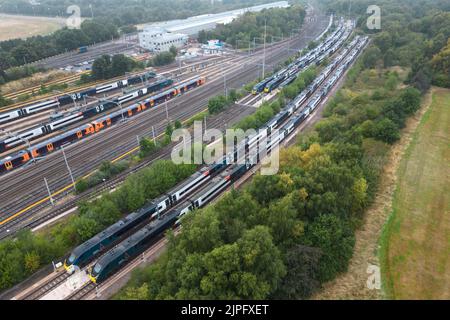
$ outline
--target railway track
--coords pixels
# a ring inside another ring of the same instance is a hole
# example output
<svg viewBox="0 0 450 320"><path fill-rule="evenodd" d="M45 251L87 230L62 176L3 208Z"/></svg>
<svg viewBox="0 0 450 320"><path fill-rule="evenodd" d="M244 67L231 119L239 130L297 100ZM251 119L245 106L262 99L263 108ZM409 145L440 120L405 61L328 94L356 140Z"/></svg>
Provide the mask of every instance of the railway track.
<svg viewBox="0 0 450 320"><path fill-rule="evenodd" d="M156 108L153 112L139 119L135 119L111 130L104 131L109 133L100 138L100 134L93 137L89 142L77 144L76 151L73 146L66 149L68 160L73 167L74 176L79 177L98 165L104 159L112 159L116 155L123 151L129 150L130 146L136 144L136 134L148 136L151 131L149 121L151 119L157 133L163 132L167 123L164 108ZM10 181L5 181L7 177L3 177L2 193L5 192L5 199L12 199L8 203L4 203L1 208L3 212L13 212L34 203L35 199L45 197L45 191L43 187L43 177L50 176L58 177L49 181L52 190L60 188L68 183L68 175L60 154L53 154L37 166L25 168ZM174 104L180 103L178 100L168 104L172 119L186 119L202 110L210 95L220 92L223 88L221 80L216 82L204 88L199 88L186 96L183 100L183 105L189 105L188 109L173 108ZM259 66L255 65L240 66L240 71L231 76L227 77L227 82L234 87L238 87L242 84L254 79L259 70ZM275 46L267 61L270 64L282 60L290 54L283 47ZM299 39L292 39L294 46L306 45L306 36ZM102 156L89 151L104 149ZM21 185L30 185L25 195ZM32 210L26 210L28 218L35 209L35 205ZM109 146L116 146L111 149L103 145L105 139ZM17 202L17 194L23 194ZM311 32L307 27L303 32ZM52 167L52 173L47 172Z"/></svg>
<svg viewBox="0 0 450 320"><path fill-rule="evenodd" d="M46 294L57 287L58 286L69 277L69 273L64 272L56 274L47 281L40 286L39 286L28 293L24 296L20 298L23 300L38 300Z"/></svg>
<svg viewBox="0 0 450 320"><path fill-rule="evenodd" d="M124 78L124 76L120 76L105 80L94 81L87 84L63 90L61 92L68 94L75 93L95 86L109 83L120 80ZM0 112L4 112L11 111L24 106L43 100L54 98L61 95L60 93L56 95L52 93L47 93L49 94L42 95L32 100L29 100L0 108ZM188 65L182 66L181 69L185 69L189 68L193 66L200 65L204 63L213 62L220 59L220 57L208 57L207 59L199 61L195 61ZM178 67L174 65L160 67L156 70L158 74L166 74L174 71L178 71ZM127 76L131 76L143 73L145 71L130 72ZM78 80L80 75L78 74L72 77L79 77L75 79ZM37 86L37 90L39 90L40 86ZM32 90L28 88L23 90Z"/></svg>
<svg viewBox="0 0 450 320"><path fill-rule="evenodd" d="M81 194L77 195L66 201L53 207L48 207L48 203L44 203L35 208L38 212L30 221L28 215L17 218L5 225L0 227L0 239L15 233L16 231L24 229L33 229L49 221L58 217L71 209L75 208L78 202L83 200L88 201L93 199L103 192L111 190L115 188L125 180L129 175L138 171L150 165L154 162L160 159L169 159L171 154L171 150L178 143L173 143L159 150L146 159L134 166L115 176L103 183ZM226 113L225 118L221 115L217 115L207 121L207 125L211 127L226 129L226 125L236 122L240 117L251 113L257 109L249 110L243 113L240 108L234 107ZM73 191L70 189L65 193L61 193L53 198L56 203ZM5 232L7 228L10 232ZM45 210L47 208L51 210Z"/></svg>
<svg viewBox="0 0 450 320"><path fill-rule="evenodd" d="M96 287L94 283L89 282L79 289L77 290L67 297L66 298L65 300L80 300L84 297L91 293L91 292L95 290L95 286Z"/></svg>
<svg viewBox="0 0 450 320"><path fill-rule="evenodd" d="M40 90L41 86L41 85L40 85L36 85L31 87L20 90L10 93L4 95L5 99L13 100L22 95L29 94L31 94L35 92ZM82 73L70 75L69 76L58 79L53 80L43 84L41 84L47 86L64 83L72 83L80 79L81 74L87 73L91 73L89 72L82 72ZM15 105L11 105L10 107L14 106Z"/></svg>

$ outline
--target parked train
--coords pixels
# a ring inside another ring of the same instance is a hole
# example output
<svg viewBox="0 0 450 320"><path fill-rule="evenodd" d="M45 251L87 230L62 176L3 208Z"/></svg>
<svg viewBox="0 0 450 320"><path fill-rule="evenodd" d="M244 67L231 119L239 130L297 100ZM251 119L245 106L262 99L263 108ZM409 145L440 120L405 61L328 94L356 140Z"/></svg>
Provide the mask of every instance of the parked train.
<svg viewBox="0 0 450 320"><path fill-rule="evenodd" d="M110 101L106 101L97 105L90 107L83 111L76 112L62 117L62 118L24 132L20 133L13 137L8 138L0 142L0 153L24 144L28 141L28 142L44 136L55 131L89 118L114 108L119 105L136 99L140 97L160 90L173 84L173 80L169 79L161 79L145 87L120 97L114 99Z"/></svg>
<svg viewBox="0 0 450 320"><path fill-rule="evenodd" d="M34 159L38 158L55 151L63 146L82 139L95 133L103 130L122 120L122 119L131 117L170 99L186 92L205 83L205 78L201 77L197 77L150 97L142 101L123 108L119 110L76 128L20 151L12 155L0 160L0 174L12 170L25 164Z"/></svg>
<svg viewBox="0 0 450 320"><path fill-rule="evenodd" d="M134 84L143 83L147 80L156 77L155 72L148 72L141 75L135 75L127 79L121 80L97 87L87 89L76 93L66 94L44 101L37 102L13 111L2 113L0 115L0 124L12 121L17 119L23 117L46 110L66 105L78 101L82 100L87 96L91 96L96 94L103 93L120 88L126 87Z"/></svg>
<svg viewBox="0 0 450 320"><path fill-rule="evenodd" d="M279 87L283 87L294 81L302 70L316 61L316 64L320 64L325 58L333 54L342 44L346 39L350 33L350 30L344 27L344 21L341 19L339 26L330 36L319 45L305 55L298 58L286 67L255 85L252 90L253 95L263 92L268 93Z"/></svg>
<svg viewBox="0 0 450 320"><path fill-rule="evenodd" d="M92 282L100 283L146 249L150 245L162 237L164 231L180 222L180 217L190 211L203 207L233 183L244 175L259 159L249 159L243 164L233 164L225 169L208 183L201 190L190 196L165 213L159 214L146 226L119 243L100 257L89 271L89 276ZM304 108L298 110L306 100L304 92L297 97L264 126L265 130L260 131L257 136L249 137L244 141L246 150L250 149L262 134L270 133L265 151L270 152L275 144L279 144L290 134L312 113L335 84L342 74L350 65L366 42L368 38L356 39L346 50L348 55L343 61L341 65L336 65L332 68L322 71L331 76L321 91L315 94ZM288 122L274 136L274 129L291 116ZM223 162L218 163L222 166L226 162L224 157ZM331 75L332 70L336 71Z"/></svg>
<svg viewBox="0 0 450 320"><path fill-rule="evenodd" d="M146 249L150 245L163 236L165 230L178 223L181 216L189 212L203 207L232 184L244 175L253 165L246 163L247 164L232 165L223 172L209 182L204 188L188 198L175 208L164 214L152 221L146 226L124 240L100 257L91 269L89 275L92 282L97 283L101 282L128 262Z"/></svg>
<svg viewBox="0 0 450 320"><path fill-rule="evenodd" d="M74 249L69 257L64 263L65 269L70 273L74 272L75 267L81 267L87 264L93 257L102 252L127 233L132 230L143 222L156 218L164 211L176 205L189 194L193 192L203 185L213 177L225 169L226 165L226 160L203 168L192 175L186 180L169 191L164 195L149 203L141 209L128 215L95 236Z"/></svg>

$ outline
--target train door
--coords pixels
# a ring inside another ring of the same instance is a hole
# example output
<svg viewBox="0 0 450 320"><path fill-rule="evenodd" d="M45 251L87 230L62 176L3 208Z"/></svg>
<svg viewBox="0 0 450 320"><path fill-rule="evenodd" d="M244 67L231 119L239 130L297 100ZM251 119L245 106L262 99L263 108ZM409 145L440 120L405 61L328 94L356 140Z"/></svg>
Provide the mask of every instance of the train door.
<svg viewBox="0 0 450 320"><path fill-rule="evenodd" d="M54 147L52 143L48 143L50 144L47 144L47 148L48 152L52 152L54 149Z"/></svg>
<svg viewBox="0 0 450 320"><path fill-rule="evenodd" d="M107 118L106 121L107 126L111 126L111 118Z"/></svg>
<svg viewBox="0 0 450 320"><path fill-rule="evenodd" d="M80 139L84 136L83 135L81 131L80 132L79 130L76 134L79 140Z"/></svg>
<svg viewBox="0 0 450 320"><path fill-rule="evenodd" d="M25 153L23 156L22 162L24 163L29 161L30 160L30 156L29 153Z"/></svg>
<svg viewBox="0 0 450 320"><path fill-rule="evenodd" d="M129 117L133 116L133 112L131 108L129 111L128 109L128 117Z"/></svg>
<svg viewBox="0 0 450 320"><path fill-rule="evenodd" d="M7 161L6 163L5 161L5 166L6 170L10 170L13 169L13 165L11 161Z"/></svg>

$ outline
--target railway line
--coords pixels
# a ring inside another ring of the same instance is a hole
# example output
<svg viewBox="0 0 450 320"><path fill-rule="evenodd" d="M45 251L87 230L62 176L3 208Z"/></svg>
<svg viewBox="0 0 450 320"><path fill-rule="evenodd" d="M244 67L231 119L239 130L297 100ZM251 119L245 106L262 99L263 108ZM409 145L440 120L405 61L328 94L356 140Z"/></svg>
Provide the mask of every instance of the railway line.
<svg viewBox="0 0 450 320"><path fill-rule="evenodd" d="M222 58L214 55L202 58L194 58L189 61L190 63L179 67L175 67L176 64L155 68L159 74L166 75L176 72L185 70L205 63L209 63L220 60ZM69 88L61 91L65 94L72 94L90 88L94 86L112 82L120 80L124 78L123 75L106 80L100 80L91 82L85 85L78 86ZM20 102L0 108L0 112L5 112L14 110L33 103L33 100L29 100ZM77 81L82 73L72 75L67 78L57 80L44 84L47 86L52 84L65 83L73 83ZM17 93L16 97L22 95L33 92L33 90L39 90L41 86L37 86L21 90L21 92L11 93L10 99ZM41 100L51 99L61 95L62 94L47 93L49 94L40 95L36 100L40 101ZM142 71L138 71L129 73L130 77L144 72Z"/></svg>
<svg viewBox="0 0 450 320"><path fill-rule="evenodd" d="M39 166L31 165L21 170L20 174L7 175L1 178L2 184L2 192L5 196L6 201L1 204L3 227L12 219L6 218L22 216L30 218L31 214L37 211L36 207L42 210L41 204L48 201L43 184L44 177L49 177L49 183L51 190L63 190L60 194L71 189L69 177L61 153L50 155L45 161L39 162ZM164 131L167 121L164 108L157 108L145 116L137 118L111 130L107 130L101 135L88 139L83 143L77 144L77 148L70 146L65 150L74 175L77 178L82 176L99 165L101 161L108 159L116 159L121 152L128 152L131 146L137 144L136 135L142 136L143 131L147 135L151 133L150 127L154 124L157 135ZM171 118L183 120L188 118L203 110L209 96L222 91L223 85L220 77L214 81L210 81L210 85L198 89L185 96L182 102L178 100L168 103L167 107ZM256 55L253 62L246 65L241 65L231 76L227 76L227 81L229 85L235 88L257 77L259 72L259 66L256 64L261 57ZM283 59L291 54L282 45L273 47L267 63L272 64ZM302 34L316 35L321 32L317 25L306 24ZM302 36L292 40L291 47L297 47L304 46L309 41L308 37ZM324 28L327 23L327 17L318 20L319 28ZM7 228L2 228L2 233L6 233ZM36 204L36 199L41 199L40 203ZM179 107L173 108L176 103Z"/></svg>
<svg viewBox="0 0 450 320"><path fill-rule="evenodd" d="M76 74L72 74L62 78L53 80L48 82L44 84L43 85L48 86L67 83L68 84L74 83L78 80L79 80L81 75L86 73L90 73L90 71L86 71ZM30 94L32 94L40 90L41 86L42 85L37 85L31 87L20 90L10 93L4 94L5 99L14 100L23 95ZM1 108L0 111L2 111L8 108L17 107L17 105L24 105L24 102L23 102L16 105L11 105L7 107Z"/></svg>
<svg viewBox="0 0 450 320"><path fill-rule="evenodd" d="M119 89L112 90L104 97L94 97L88 96L88 98L94 98L95 100L84 105L82 108L78 107L74 108L71 104L60 120L52 120L57 122L65 119L75 113L82 112L84 117L78 121L73 121L62 128L47 133L39 131L34 135L27 138L31 145L41 142L55 135L60 134L63 129L66 132L71 129L78 127L83 124L92 121L93 116L92 112L87 110L91 110L101 104L105 106L105 103L99 103L100 99L107 99L110 101L114 99L120 99L132 92L136 92L144 87L146 91L150 86L155 86L164 81L174 81L171 79L157 78L144 85L139 84L129 87L125 94ZM33 114L2 125L4 131L12 131L20 135L43 127L43 126L51 124L48 117L52 111L47 109L37 113ZM150 96L154 96L159 92L166 90L171 86L168 82L161 90L153 91L129 101L123 101L120 108L117 104L107 102L104 112L95 115L107 114L127 107ZM202 74L209 71L217 73L221 71L216 68L234 58L230 57L226 57L220 63L209 65L205 64L201 71ZM23 142L18 141L14 142L18 147L7 148L8 151L0 152L1 157L3 157L24 148ZM178 83L186 81L190 79L192 74L183 74L178 77ZM0 144L0 151L2 146Z"/></svg>
<svg viewBox="0 0 450 320"><path fill-rule="evenodd" d="M96 287L92 283L88 283L83 285L80 289L76 290L65 299L81 299L89 296L92 300L93 296L93 291ZM333 85L336 86L337 84L335 79L336 75L334 74L339 74L341 80L343 75L342 72L337 69L334 73L327 72L328 76L320 80L320 84L318 87L314 86L316 92L322 92L325 88L326 92L330 92L330 84L329 80L333 81ZM305 106L309 106L314 105L314 109L316 109L318 105L315 101L316 101L316 94L310 94L309 98L302 102L298 102ZM128 271L137 265L136 261L141 257L139 256L130 263L126 265L125 268ZM162 241L158 241L155 245L146 250L146 253L153 250L154 252L156 246L161 246ZM293 123L289 118L284 120L280 125L284 127L286 124ZM348 51L347 56L352 54L351 63L357 55L354 54L354 51ZM299 112L305 109L305 107L303 109L298 106L296 107L299 108ZM116 274L111 277L112 279L117 278ZM322 103L327 99L321 99ZM119 274L124 272L123 270L118 272ZM349 66L347 61L347 69ZM307 114L311 113L307 110ZM287 144L289 141L284 142ZM289 132L292 134L292 131ZM320 78L321 74L318 78Z"/></svg>

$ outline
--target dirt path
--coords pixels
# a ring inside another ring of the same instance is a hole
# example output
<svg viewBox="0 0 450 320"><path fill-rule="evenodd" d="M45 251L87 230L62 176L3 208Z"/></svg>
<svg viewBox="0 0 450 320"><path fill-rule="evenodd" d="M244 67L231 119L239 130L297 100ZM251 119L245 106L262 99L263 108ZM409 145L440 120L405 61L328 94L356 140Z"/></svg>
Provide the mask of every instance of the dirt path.
<svg viewBox="0 0 450 320"><path fill-rule="evenodd" d="M392 210L392 200L397 180L396 173L404 153L412 139L413 134L417 127L422 117L431 104L433 94L429 93L424 97L421 109L412 117L408 120L405 128L402 132L402 137L390 150L389 157L383 173L380 178L380 186L372 206L367 211L362 226L355 233L356 241L354 255L350 261L348 271L329 283L325 284L323 290L316 294L312 299L383 299L386 297L380 288L380 275L379 270L380 264L378 254L379 244L378 242L384 225L388 217Z"/></svg>

